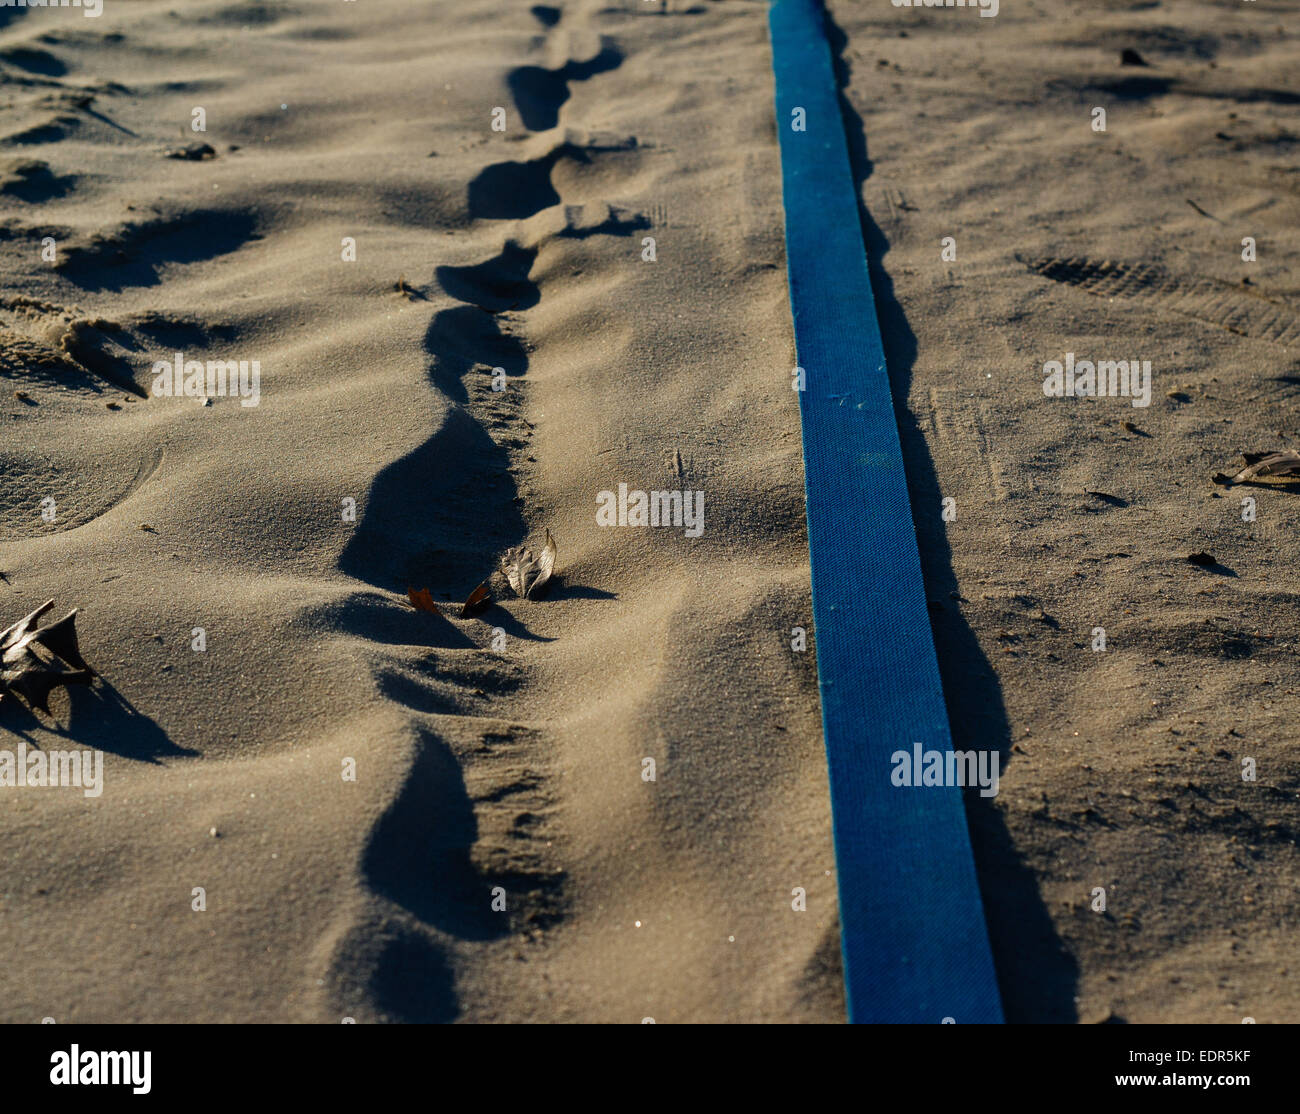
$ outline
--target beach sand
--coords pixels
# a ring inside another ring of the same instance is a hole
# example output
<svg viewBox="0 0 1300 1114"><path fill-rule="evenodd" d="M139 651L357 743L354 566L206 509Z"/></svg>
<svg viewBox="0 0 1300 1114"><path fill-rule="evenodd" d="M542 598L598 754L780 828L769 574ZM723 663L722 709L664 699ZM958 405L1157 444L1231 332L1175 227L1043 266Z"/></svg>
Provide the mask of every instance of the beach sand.
<svg viewBox="0 0 1300 1114"><path fill-rule="evenodd" d="M104 750L104 792L0 790L0 836L14 853L0 887L0 920L13 952L0 995L3 1022L843 1021L835 874L819 708L766 5L755 0L574 0L544 5L105 1L104 13L0 10L0 421L0 627L51 599L72 609L96 684L55 695L51 718L5 702L0 745ZM1010 1020L1300 1021L1294 954L1297 580L1295 492L1213 486L1241 451L1295 446L1298 95L1287 84L1296 44L1280 2L1002 6L999 16L828 3L941 668L957 746L1003 752L1000 796L968 799L976 861ZM1044 397L1041 366L1066 355L1152 361L1152 404ZM704 532L597 526L597 496L620 488L704 492ZM153 365L183 359L259 361L258 399L153 397ZM470 619L458 607L507 550L552 533L559 574L544 599L519 600L495 576L493 605ZM407 589L428 589L441 614L413 609ZM1241 262L1241 237L1257 238L1258 262ZM1128 46L1151 66L1121 67Z"/></svg>
<svg viewBox="0 0 1300 1114"><path fill-rule="evenodd" d="M1004 3L995 19L965 9L919 11L833 0L851 132L867 138L856 154L868 241L950 719L958 748L1001 747L1006 757L996 803L967 798L978 870L1008 1018L1027 1021L1298 1022L1300 969L1296 962L1297 827L1300 610L1300 511L1295 482L1225 489L1210 482L1245 451L1296 447L1299 374L1300 94L1294 87L1295 28L1283 3ZM1127 398L1047 398L1044 363L1077 359L1151 361L1150 405ZM1242 262L1245 236L1256 239L1257 262ZM1106 109L1106 132L1093 131L1093 108ZM1255 521L1242 521L1244 496L1256 499ZM1204 551L1219 563L1207 569L1186 560ZM1255 782L1243 782L1243 758L1255 758ZM956 240L956 261L943 260L943 237ZM955 499L955 521L943 522L942 499ZM1127 47L1149 65L1121 65Z"/></svg>
<svg viewBox="0 0 1300 1114"><path fill-rule="evenodd" d="M812 624L766 19L762 6L573 3L532 10L479 0L428 13L398 0L348 4L109 3L99 20L32 11L2 29L4 158L47 167L6 177L5 425L0 597L14 620L49 597L78 608L82 648L103 682L54 700L55 721L10 708L4 726L43 747L102 747L104 793L9 791L0 798L4 839L22 851L0 905L25 977L0 997L4 1019L78 1021L837 1020L843 1017L833 856L813 654L791 652L791 628ZM450 607L493 570L498 554L549 529L557 542L559 581L544 600L499 599L472 620ZM134 396L178 350L187 358L260 361L259 402ZM619 487L704 491L705 530L598 528L596 494ZM447 617L413 611L406 589L428 589ZM39 259L43 235L56 237L59 265ZM199 142L216 157L167 158ZM206 134L190 131L193 108L206 109ZM44 497L56 499L57 522L40 519Z"/></svg>

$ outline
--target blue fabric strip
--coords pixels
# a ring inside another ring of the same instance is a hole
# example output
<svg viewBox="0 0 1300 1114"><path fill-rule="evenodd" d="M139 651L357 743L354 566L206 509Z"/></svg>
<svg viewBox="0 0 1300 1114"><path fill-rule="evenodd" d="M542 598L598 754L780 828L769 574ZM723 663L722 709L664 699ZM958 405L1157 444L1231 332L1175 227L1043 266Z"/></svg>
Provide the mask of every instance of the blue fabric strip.
<svg viewBox="0 0 1300 1114"><path fill-rule="evenodd" d="M799 364L805 371L805 389L800 393L816 647L830 784L849 1019L856 1022L1001 1022L1001 1009L959 787L897 787L892 781L894 752L951 751L951 740L929 621L896 422L859 220L858 203L820 0L773 0L770 21L783 180L789 286ZM806 130L795 130L800 108Z"/></svg>

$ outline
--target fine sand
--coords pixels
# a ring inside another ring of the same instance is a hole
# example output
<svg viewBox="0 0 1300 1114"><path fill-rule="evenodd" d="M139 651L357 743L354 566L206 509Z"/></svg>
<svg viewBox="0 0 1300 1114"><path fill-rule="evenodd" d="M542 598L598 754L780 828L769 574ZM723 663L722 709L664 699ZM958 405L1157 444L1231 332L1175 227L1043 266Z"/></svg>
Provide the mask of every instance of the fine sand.
<svg viewBox="0 0 1300 1114"><path fill-rule="evenodd" d="M234 4L108 1L98 21L70 11L18 13L1 30L5 380L0 597L9 623L50 597L76 608L83 652L104 680L54 701L54 721L10 707L2 726L43 747L102 747L105 791L2 790L0 833L17 856L4 877L0 919L17 954L0 1000L3 1019L76 1021L835 1020L842 1018L834 864L813 657L790 651L791 628L811 625L800 445L764 6L573 2L537 9L491 1ZM465 621L454 610L507 549L549 529L558 543L560 581L543 601L510 598ZM177 350L188 358L260 361L260 402L133 396ZM619 487L704 491L705 532L597 527L596 494ZM413 611L406 590L427 588L451 617ZM57 239L59 266L41 262L43 236ZM166 157L203 142L216 157ZM193 108L206 109L206 134L190 131Z"/></svg>
<svg viewBox="0 0 1300 1114"><path fill-rule="evenodd" d="M968 799L981 885L1008 1017L1024 1021L1300 1022L1296 911L1300 785L1300 483L1225 489L1210 482L1244 451L1300 447L1300 171L1300 107L1294 10L1282 0L1002 4L996 19L963 9L920 11L832 0L848 87L849 132L867 137L858 152L867 234L950 718L958 747L1001 746L1006 755L997 803ZM1070 353L1088 360L1151 360L1151 405L1135 408L1127 398L1046 398L1042 365ZM1245 236L1257 240L1257 262L1241 261ZM1093 107L1107 109L1106 132L1092 131ZM1135 49L1148 66L1120 65L1124 48ZM1256 499L1256 521L1242 521L1242 497ZM1255 758L1257 781L1242 781L1242 758ZM956 262L942 260L942 238L956 240ZM942 499L955 499L956 520L942 521ZM1212 568L1187 563L1202 551L1218 560ZM1093 650L1096 627L1105 630L1105 652Z"/></svg>
<svg viewBox="0 0 1300 1114"><path fill-rule="evenodd" d="M238 3L104 0L104 12L0 10L0 628L48 600L72 609L96 684L53 696L53 715L0 705L0 748L103 749L104 791L0 789L0 922L13 953L0 982L0 1021L842 1021L834 860L819 709L766 5L756 0L568 0L534 8L491 0ZM1002 4L998 17L832 0L833 38L955 743L1003 752L1000 796L967 801L981 885L1009 1019L1064 1021L1300 1021L1295 939L1300 485L1214 486L1242 451L1297 447L1300 96L1283 0ZM1152 404L1044 397L1041 367L1066 354L1152 361ZM620 487L704 492L704 533L597 526L597 494ZM151 397L154 361L258 360L258 400ZM492 606L461 619L458 606L512 545L539 546L548 529L558 545L557 577L542 600L518 600L496 575ZM407 589L428 589L440 614L413 609Z"/></svg>

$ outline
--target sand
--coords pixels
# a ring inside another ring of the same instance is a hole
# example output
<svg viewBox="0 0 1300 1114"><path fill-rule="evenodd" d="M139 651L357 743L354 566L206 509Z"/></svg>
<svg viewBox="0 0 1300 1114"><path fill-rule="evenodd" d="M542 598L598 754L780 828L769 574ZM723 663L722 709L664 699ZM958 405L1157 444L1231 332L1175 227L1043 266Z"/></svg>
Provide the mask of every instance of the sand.
<svg viewBox="0 0 1300 1114"><path fill-rule="evenodd" d="M913 11L832 0L858 153L868 237L950 719L958 747L999 746L1006 756L996 803L967 799L981 884L1008 1018L1039 1022L1294 1022L1300 1019L1300 967L1295 963L1296 808L1300 761L1294 726L1300 709L1296 485L1224 489L1210 481L1243 451L1296 446L1300 198L1293 158L1300 140L1300 97L1294 89L1295 30L1282 3L1002 4L996 19L965 10ZM1077 359L1151 361L1151 404L1135 407L1131 398L1056 398L1043 395L1044 363ZM1092 131L1093 107L1107 109L1106 132ZM1256 521L1243 522L1241 498L1256 498ZM1245 236L1257 240L1257 262L1242 262ZM1124 48L1135 49L1147 67L1120 65ZM1211 569L1186 562L1203 551L1220 563ZM1241 779L1246 757L1256 759L1256 782ZM943 522L942 499L955 499L956 520ZM956 240L956 261L943 260L943 237Z"/></svg>
<svg viewBox="0 0 1300 1114"><path fill-rule="evenodd" d="M101 747L106 753L103 796L30 788L0 793L4 840L22 851L0 905L26 974L0 996L3 1020L116 1021L833 1021L842 1018L833 858L813 654L790 651L791 627L811 626L801 464L765 15L759 4L569 4L534 11L487 1L446 4L432 17L399 0L363 4L109 4L98 21L64 12L19 14L2 31L5 165L38 159L48 168L12 176L1 248L10 297L0 312L7 347L0 598L10 622L46 599L77 608L82 648L103 681L54 700L54 719L9 708L3 727L41 747ZM464 621L453 609L511 547L549 531L557 540L559 581L545 601L510 598ZM596 526L596 495L617 488L704 491L704 532ZM149 397L155 360L259 360L260 400ZM406 589L427 587L449 616L413 611ZM50 365L39 376L16 357L23 343ZM73 331L100 373L67 357ZM56 237L59 265L41 262L42 236ZM205 142L214 157L166 157ZM45 495L56 498L57 522L39 517Z"/></svg>
<svg viewBox="0 0 1300 1114"><path fill-rule="evenodd" d="M0 886L0 921L14 954L0 989L0 1020L79 1022L838 1022L844 1019L833 853L820 722L765 4L747 0L574 0L531 8L489 0L245 3L105 1L104 15L0 9L0 421L0 627L49 599L72 609L96 684L55 695L51 714L0 707L0 745L104 750L104 791L0 789L0 836L14 852ZM1003 752L1000 796L967 803L1007 1016L1035 1022L1300 1020L1294 954L1297 522L1295 492L1213 486L1241 450L1295 446L1298 99L1286 82L1295 47L1280 2L1002 6L998 16L830 2L932 617L957 745ZM1152 404L1044 397L1041 367L1066 356L1152 360ZM620 489L704 492L704 532L597 525L598 495ZM543 600L517 600L496 576L491 607L461 619L458 606L511 546L539 546L548 529L558 543L557 577ZM258 399L153 396L154 363L185 359L259 362ZM442 614L414 610L406 591L427 588ZM1122 48L1137 48L1150 67L1120 67ZM1241 494L1257 497L1257 521L1241 521ZM1091 131L1091 106L1108 108L1107 132Z"/></svg>

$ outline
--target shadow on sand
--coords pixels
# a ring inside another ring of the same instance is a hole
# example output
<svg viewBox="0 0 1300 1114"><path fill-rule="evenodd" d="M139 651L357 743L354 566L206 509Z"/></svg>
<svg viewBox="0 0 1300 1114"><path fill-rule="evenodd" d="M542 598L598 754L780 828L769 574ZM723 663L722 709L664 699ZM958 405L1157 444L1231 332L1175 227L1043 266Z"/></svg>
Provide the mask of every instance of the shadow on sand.
<svg viewBox="0 0 1300 1114"><path fill-rule="evenodd" d="M1035 875L1018 854L999 813L989 799L967 795L966 808L979 883L1007 1022L1062 1023L1078 1020L1074 1002L1078 966L1066 950L1040 898ZM921 558L926 595L929 600L947 601L958 592L946 533L940 517L941 494L924 435L906 404L918 343L882 263L890 245L862 202L862 186L872 172L862 120L846 96L852 70L845 56L847 37L826 13L826 27L833 54L841 110L859 202L859 214L890 379ZM930 615L955 749L998 749L1005 767L1012 742L998 678L958 609L947 604Z"/></svg>

